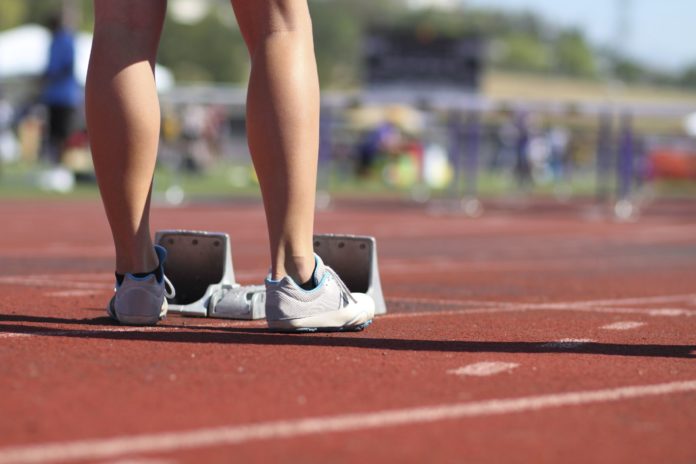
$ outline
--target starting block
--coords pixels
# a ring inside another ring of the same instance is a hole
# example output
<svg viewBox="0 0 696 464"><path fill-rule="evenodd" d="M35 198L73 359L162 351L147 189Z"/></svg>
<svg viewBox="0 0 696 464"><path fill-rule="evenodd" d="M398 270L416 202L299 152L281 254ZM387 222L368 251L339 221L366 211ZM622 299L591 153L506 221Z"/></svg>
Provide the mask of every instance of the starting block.
<svg viewBox="0 0 696 464"><path fill-rule="evenodd" d="M377 249L375 237L331 234L314 235L314 249L316 254L320 256L324 263L336 271L351 292L367 293L375 301L375 315L386 314L386 306L382 290L377 257Z"/></svg>
<svg viewBox="0 0 696 464"><path fill-rule="evenodd" d="M175 297L168 300L170 312L191 316L233 319L261 319L265 317L265 285L242 286L235 281L230 237L224 233L178 230L166 230L156 232L155 242L167 249L168 257L163 269L177 291ZM335 270L351 291L365 293L371 296L375 302L375 314L386 314L386 307L382 291L377 260L376 241L373 237L328 234L314 236L314 249L324 262Z"/></svg>
<svg viewBox="0 0 696 464"><path fill-rule="evenodd" d="M232 264L231 243L228 235L224 233L178 230L158 231L155 235L155 243L167 249L167 259L164 265L164 271L174 287L176 294L174 298L168 300L170 311L190 316L208 316L208 307L213 296L218 294L226 287L233 287L236 283Z"/></svg>

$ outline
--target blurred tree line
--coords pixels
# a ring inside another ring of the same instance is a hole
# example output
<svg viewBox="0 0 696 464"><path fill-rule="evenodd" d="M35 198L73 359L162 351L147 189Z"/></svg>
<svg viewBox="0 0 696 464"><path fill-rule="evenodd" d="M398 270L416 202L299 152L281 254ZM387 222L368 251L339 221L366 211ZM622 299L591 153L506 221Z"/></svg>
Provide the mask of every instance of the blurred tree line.
<svg viewBox="0 0 696 464"><path fill-rule="evenodd" d="M456 36L477 34L488 39L489 68L495 69L594 79L614 78L630 83L649 83L696 88L696 63L681 72L670 73L659 71L628 57L620 55L614 49L596 47L589 43L580 30L556 25L531 13L521 13L469 7L451 10L407 8L403 0L309 0L313 18L316 50L322 86L336 88L349 88L359 85L361 70L361 38L366 29L378 26L400 28L425 29L437 34ZM248 75L248 60L243 42L227 0L192 0L208 5L203 14L194 21L183 20L176 12L175 0L171 0L158 60L162 64L170 68L179 82L208 81L226 83L243 83ZM1 0L0 5L0 30L31 22L42 22L53 12L62 8L68 11L78 28L90 31L93 25L91 0Z"/></svg>

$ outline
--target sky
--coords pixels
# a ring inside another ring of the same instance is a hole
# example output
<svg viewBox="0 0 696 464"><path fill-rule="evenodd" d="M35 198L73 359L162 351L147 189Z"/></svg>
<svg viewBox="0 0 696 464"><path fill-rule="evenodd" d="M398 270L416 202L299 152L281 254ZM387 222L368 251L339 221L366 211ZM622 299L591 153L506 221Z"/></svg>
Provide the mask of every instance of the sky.
<svg viewBox="0 0 696 464"><path fill-rule="evenodd" d="M507 8L517 10L533 10L555 23L578 26L593 43L600 45L616 43L619 3L630 3L631 7L627 16L629 31L623 50L631 56L649 64L668 70L678 70L690 65L696 65L696 0L450 0L471 6Z"/></svg>

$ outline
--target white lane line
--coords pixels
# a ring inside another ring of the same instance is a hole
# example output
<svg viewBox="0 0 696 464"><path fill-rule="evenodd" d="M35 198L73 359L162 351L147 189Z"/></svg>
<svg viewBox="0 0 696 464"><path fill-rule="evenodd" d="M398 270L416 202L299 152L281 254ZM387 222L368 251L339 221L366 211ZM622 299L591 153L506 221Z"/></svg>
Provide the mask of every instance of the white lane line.
<svg viewBox="0 0 696 464"><path fill-rule="evenodd" d="M500 307L466 308L441 311L393 312L378 316L379 319L424 317L451 316L470 314L486 314L543 311L583 312L592 313L623 314L641 315L657 317L696 316L696 310L676 309L662 309L599 307L578 307L570 305L558 305L554 307L532 305L524 304L515 305L509 304L504 304ZM386 305L389 306L389 300Z"/></svg>
<svg viewBox="0 0 696 464"><path fill-rule="evenodd" d="M643 322L629 321L620 321L613 323L602 326L601 329L608 330L622 331L635 329L647 325Z"/></svg>
<svg viewBox="0 0 696 464"><path fill-rule="evenodd" d="M52 336L96 336L107 333L145 333L156 332L169 333L186 330L191 331L204 331L222 327L226 328L245 327L266 327L266 320L251 321L233 320L225 320L218 323L211 323L204 325L177 327L163 325L159 326L106 326L95 329L80 329L68 330L62 329L30 330L37 328L34 326L25 326L26 332L0 332L0 339L9 338Z"/></svg>
<svg viewBox="0 0 696 464"><path fill-rule="evenodd" d="M509 372L520 366L518 363L495 362L480 362L454 369L448 370L446 373L459 376L471 376L480 377L489 376L504 372Z"/></svg>
<svg viewBox="0 0 696 464"><path fill-rule="evenodd" d="M0 332L0 339L11 338L17 338L33 336L31 335L33 334L23 333L22 333Z"/></svg>
<svg viewBox="0 0 696 464"><path fill-rule="evenodd" d="M114 460L105 461L100 464L174 464L176 461L168 459L158 459L135 457L130 458L126 458Z"/></svg>
<svg viewBox="0 0 696 464"><path fill-rule="evenodd" d="M648 297L612 299L593 300L570 302L537 303L529 302L524 303L510 302L503 302L472 300L456 300L429 298L418 298L402 297L388 298L388 300L396 303L413 304L434 304L444 306L455 306L470 305L483 307L484 306L516 306L523 305L541 309L549 308L548 309L577 307L581 308L586 307L624 305L630 306L655 304L674 303L682 302L691 304L696 298L696 294L682 294L678 295L668 295Z"/></svg>
<svg viewBox="0 0 696 464"><path fill-rule="evenodd" d="M5 278L18 279L30 278L34 279L47 280L76 281L91 282L98 282L107 279L114 280L114 274L111 272L89 272L85 273L67 273L45 274L26 274L2 276L0 280Z"/></svg>
<svg viewBox="0 0 696 464"><path fill-rule="evenodd" d="M10 249L4 249L0 251L0 255L4 257L31 257L38 256L42 257L46 256L51 257L74 257L76 256L94 258L113 256L113 247L96 245L92 246L81 246L56 243L38 247L14 247Z"/></svg>
<svg viewBox="0 0 696 464"><path fill-rule="evenodd" d="M540 346L546 348L561 349L559 350L568 349L575 349L586 344L594 342L590 339L582 339L567 338L556 341L545 343Z"/></svg>
<svg viewBox="0 0 696 464"><path fill-rule="evenodd" d="M657 304L681 302L687 302L696 296L696 294L681 294L677 295L667 295L647 297L637 297L613 299L593 300L573 303L579 305L640 305Z"/></svg>
<svg viewBox="0 0 696 464"><path fill-rule="evenodd" d="M97 336L106 333L135 333L158 332L172 332L182 330L181 328L168 326L148 327L131 326L129 327L105 327L93 330L49 330L18 332L0 332L0 339L5 338L29 337L44 336Z"/></svg>
<svg viewBox="0 0 696 464"><path fill-rule="evenodd" d="M420 298L405 298L391 297L387 298L387 305L393 304L424 305L452 308L444 311L426 311L389 313L379 318L402 318L441 315L476 314L477 313L486 314L533 311L568 311L615 314L635 314L672 317L677 316L696 316L696 310L677 308L654 308L618 307L613 304L633 302L639 304L652 304L660 300L676 300L683 301L692 295L675 295L671 296L642 299L602 300L597 302L553 303L528 303L498 302L467 300L451 300Z"/></svg>
<svg viewBox="0 0 696 464"><path fill-rule="evenodd" d="M647 397L689 392L696 392L696 380L685 381L533 396L505 399L500 399L381 411L268 422L184 431L67 442L57 442L0 449L0 464L42 463L68 460L105 458L137 453L160 452L172 452L180 450L241 444L252 441L290 438L339 432L360 431L405 425L424 424L447 420L535 411L558 407L611 402Z"/></svg>
<svg viewBox="0 0 696 464"><path fill-rule="evenodd" d="M90 289L94 290L113 289L113 284L99 283L95 282L73 281L69 281L56 278L47 278L31 276L4 276L0 278L0 284L33 287L54 287L78 289Z"/></svg>
<svg viewBox="0 0 696 464"><path fill-rule="evenodd" d="M50 297L63 298L75 297L92 296L102 293L102 290L64 290L62 291L45 292L45 295Z"/></svg>
<svg viewBox="0 0 696 464"><path fill-rule="evenodd" d="M94 274L36 274L20 275L0 276L0 284L33 287L58 287L72 289L98 290L113 289L114 273L96 273ZM257 283L263 279L267 271L258 270L256 271L235 271L235 277L242 282Z"/></svg>
<svg viewBox="0 0 696 464"><path fill-rule="evenodd" d="M696 311L679 308L660 308L656 309L647 310L647 314L651 316L664 316L668 317L687 316L691 316L696 314Z"/></svg>

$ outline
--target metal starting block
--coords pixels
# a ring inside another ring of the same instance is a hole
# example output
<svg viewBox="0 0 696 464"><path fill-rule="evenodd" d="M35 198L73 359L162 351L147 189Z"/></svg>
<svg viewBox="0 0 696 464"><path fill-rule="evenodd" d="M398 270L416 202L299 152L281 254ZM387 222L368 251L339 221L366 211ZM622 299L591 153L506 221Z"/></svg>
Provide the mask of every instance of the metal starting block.
<svg viewBox="0 0 696 464"><path fill-rule="evenodd" d="M165 248L168 254L164 267L164 271L174 287L176 294L174 298L168 299L170 311L192 316L207 316L211 297L218 294L225 287L234 287L235 279L231 256L231 243L228 235L224 233L178 230L165 230L155 233L155 243Z"/></svg>
<svg viewBox="0 0 696 464"><path fill-rule="evenodd" d="M316 254L320 256L324 263L336 271L351 292L367 293L375 301L375 314L379 315L387 312L381 285L377 256L376 238L368 236L340 235L336 234L314 235L314 249Z"/></svg>
<svg viewBox="0 0 696 464"><path fill-rule="evenodd" d="M169 311L190 316L236 319L263 319L265 315L265 285L242 286L235 281L232 259L231 241L226 233L179 230L166 230L156 232L155 242L167 249L168 257L164 267L165 273L172 283L176 292L175 298L169 299ZM314 236L314 249L324 262L335 270L351 291L365 293L371 296L375 302L375 314L386 314L386 307L381 287L375 241L374 237L326 234Z"/></svg>

